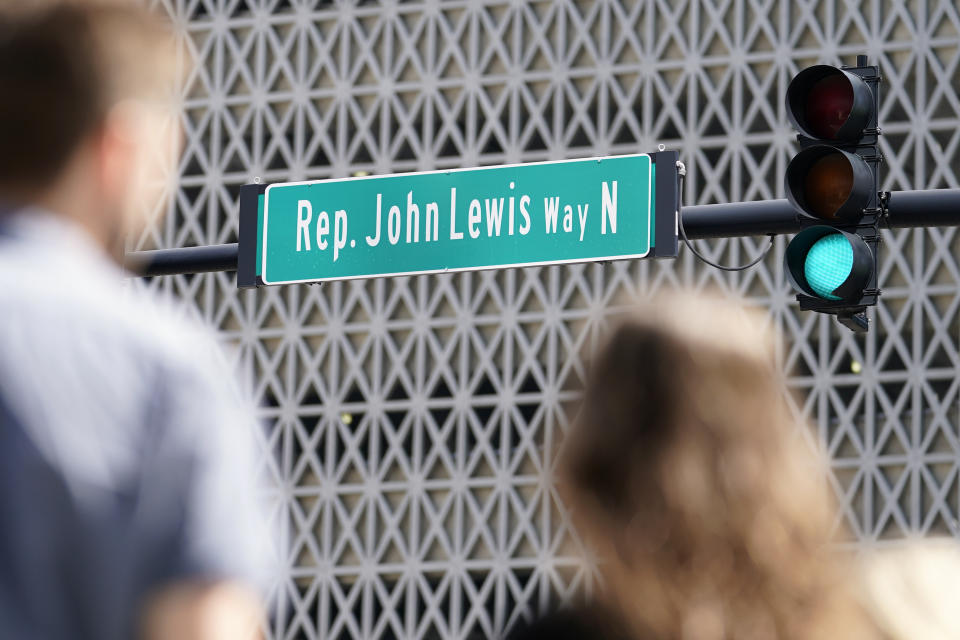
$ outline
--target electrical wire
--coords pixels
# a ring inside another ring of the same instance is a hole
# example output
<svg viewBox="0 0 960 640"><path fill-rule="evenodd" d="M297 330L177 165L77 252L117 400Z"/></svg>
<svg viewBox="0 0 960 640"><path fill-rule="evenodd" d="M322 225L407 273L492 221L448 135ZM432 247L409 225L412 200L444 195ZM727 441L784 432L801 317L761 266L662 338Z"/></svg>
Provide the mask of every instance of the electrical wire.
<svg viewBox="0 0 960 640"><path fill-rule="evenodd" d="M736 272L745 270L755 266L764 259L772 248L774 243L774 234L769 236L770 242L766 249L757 256L757 258L747 264L739 266L727 266L718 264L707 258L695 249L692 243L687 236L683 225L682 214L683 209L682 204L683 194L686 172L685 165L678 161L677 164L679 179L678 224L680 235L684 243L691 253L700 260L713 267L725 271L732 272Z"/></svg>

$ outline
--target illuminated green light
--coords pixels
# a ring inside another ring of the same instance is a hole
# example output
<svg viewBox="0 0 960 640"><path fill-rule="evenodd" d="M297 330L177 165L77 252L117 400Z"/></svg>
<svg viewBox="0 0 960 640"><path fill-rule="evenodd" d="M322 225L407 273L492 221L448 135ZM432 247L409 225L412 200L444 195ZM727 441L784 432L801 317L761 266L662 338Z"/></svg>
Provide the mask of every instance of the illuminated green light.
<svg viewBox="0 0 960 640"><path fill-rule="evenodd" d="M842 234L832 233L821 238L812 245L806 256L804 266L804 275L809 285L817 295L830 300L841 300L839 296L834 295L833 291L845 281L850 274L853 266L853 250L849 242Z"/></svg>

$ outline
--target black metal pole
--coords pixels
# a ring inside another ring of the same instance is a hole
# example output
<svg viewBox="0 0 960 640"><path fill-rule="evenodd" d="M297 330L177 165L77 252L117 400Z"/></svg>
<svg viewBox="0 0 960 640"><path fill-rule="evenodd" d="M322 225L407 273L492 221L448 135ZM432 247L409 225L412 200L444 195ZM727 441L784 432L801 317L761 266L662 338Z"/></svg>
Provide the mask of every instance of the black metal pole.
<svg viewBox="0 0 960 640"><path fill-rule="evenodd" d="M796 212L786 199L777 200L709 205L689 206L682 209L684 225L688 238L717 238L759 235L771 235L796 233L800 228ZM939 226L960 226L960 189L930 190L892 192L889 197L887 222L891 228L909 228Z"/></svg>
<svg viewBox="0 0 960 640"><path fill-rule="evenodd" d="M127 253L125 260L126 269L144 276L155 276L237 270L238 243L146 251Z"/></svg>
<svg viewBox="0 0 960 640"><path fill-rule="evenodd" d="M696 239L788 234L797 232L800 228L796 212L786 199L709 205L688 206L681 209L687 238ZM144 276L151 276L237 270L239 246L235 243L200 247L135 252L127 255L126 263L129 269ZM960 189L891 192L889 197L887 222L891 228L943 226L960 226Z"/></svg>
<svg viewBox="0 0 960 640"><path fill-rule="evenodd" d="M794 233L799 230L796 211L786 199L776 200L708 205L686 206L682 208L684 229L689 239L717 238Z"/></svg>
<svg viewBox="0 0 960 640"><path fill-rule="evenodd" d="M888 200L889 225L894 228L924 227L937 226L960 226L960 189L938 189L927 190L892 192Z"/></svg>

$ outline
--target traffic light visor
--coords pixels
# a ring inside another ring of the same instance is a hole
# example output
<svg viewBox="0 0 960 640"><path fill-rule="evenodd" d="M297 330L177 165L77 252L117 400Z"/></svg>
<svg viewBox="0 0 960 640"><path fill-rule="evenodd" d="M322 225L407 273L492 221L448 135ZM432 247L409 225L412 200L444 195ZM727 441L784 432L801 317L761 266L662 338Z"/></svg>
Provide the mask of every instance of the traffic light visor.
<svg viewBox="0 0 960 640"><path fill-rule="evenodd" d="M827 226L812 226L798 233L788 245L785 256L785 271L794 289L800 293L832 301L843 301L859 298L870 281L873 271L873 260L872 251L863 239L857 235Z"/></svg>
<svg viewBox="0 0 960 640"><path fill-rule="evenodd" d="M803 150L792 159L787 168L785 189L788 200L806 215L832 222L860 219L869 203L875 185L872 171L862 157L825 145L813 145Z"/></svg>
<svg viewBox="0 0 960 640"><path fill-rule="evenodd" d="M787 90L787 114L795 128L807 137L827 141L851 141L860 138L873 116L873 96L867 84L858 75L827 65L815 65L799 72L790 83Z"/></svg>

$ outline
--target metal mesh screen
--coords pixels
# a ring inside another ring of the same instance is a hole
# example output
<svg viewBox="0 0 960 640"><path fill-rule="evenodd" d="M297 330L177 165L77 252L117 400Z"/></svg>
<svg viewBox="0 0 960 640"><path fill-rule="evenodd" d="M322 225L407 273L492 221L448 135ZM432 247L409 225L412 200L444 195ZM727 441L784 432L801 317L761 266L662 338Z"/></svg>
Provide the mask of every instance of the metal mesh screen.
<svg viewBox="0 0 960 640"><path fill-rule="evenodd" d="M778 357L798 394L797 409L809 418L832 455L834 481L848 524L862 545L917 533L958 535L958 303L960 239L954 229L885 232L880 280L884 293L867 337L855 336L826 317L799 312L781 272L784 239L757 268L732 276L700 266L685 251L677 261L640 261L236 291L233 274L160 278L146 285L190 302L190 309L239 347L239 363L268 423L264 463L281 487L274 501L288 547L288 575L273 596L287 608L270 630L275 638L494 637L515 620L583 587L590 576L574 562L566 516L550 483L551 452L565 425L565 409L583 372L578 353L603 327L605 312L614 301L678 283L745 294L785 335ZM197 66L184 86L187 144L168 218L138 240L138 249L235 241L237 189L257 176L268 182L649 151L661 143L680 152L688 167L687 200L702 203L777 198L794 141L781 100L793 73L812 62L836 63L864 52L881 65L886 189L960 187L960 16L955 2L646 0L634 2L550 1L301 2L272 0L161 0L178 28L183 59ZM763 248L764 239L716 241L703 249L714 261L741 262Z"/></svg>

